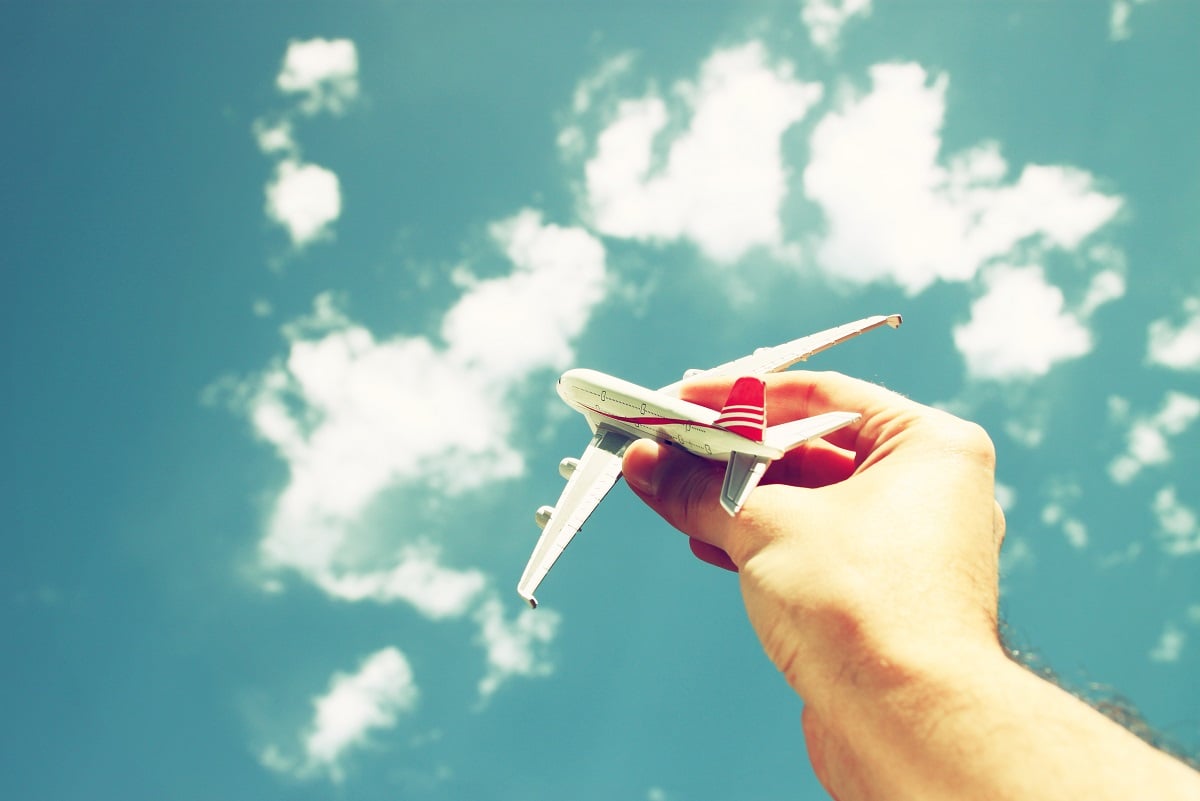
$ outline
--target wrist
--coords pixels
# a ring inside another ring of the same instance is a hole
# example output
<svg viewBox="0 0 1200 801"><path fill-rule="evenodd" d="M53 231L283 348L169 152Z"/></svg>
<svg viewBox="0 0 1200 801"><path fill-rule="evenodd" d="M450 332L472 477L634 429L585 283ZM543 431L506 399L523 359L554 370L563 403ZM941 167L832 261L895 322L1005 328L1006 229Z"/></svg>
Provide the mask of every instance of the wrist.
<svg viewBox="0 0 1200 801"><path fill-rule="evenodd" d="M845 800L875 798L900 799L1052 799L1069 798L1120 799L1138 797L1193 799L1200 797L1200 777L1178 761L1142 741L1083 702L1014 662L998 647L956 647L938 659L882 664L859 672L857 685L846 681L805 704L803 723L814 771L833 796Z"/></svg>
<svg viewBox="0 0 1200 801"><path fill-rule="evenodd" d="M954 733L963 720L971 720L976 705L987 695L987 684L1005 684L997 677L1023 669L1009 660L999 645L957 643L940 650L908 648L862 657L835 680L818 687L805 700L803 726L810 759L821 782L838 798L873 798L880 787L892 789L881 797L939 798L938 788L954 781L949 766L969 763L965 754L954 756L954 751L971 747Z"/></svg>
<svg viewBox="0 0 1200 801"><path fill-rule="evenodd" d="M774 627L755 624L769 653L778 656L777 663L792 686L807 703L823 706L827 702L841 706L851 699L940 692L941 684L961 685L961 671L1012 666L999 638L994 617L983 607L953 615L947 611L948 604L929 603L928 609L941 609L941 614L917 615L906 609L886 606L873 597L863 603L855 593L843 591L829 593L828 603L810 602L783 615L771 615ZM790 640L794 648L780 647Z"/></svg>

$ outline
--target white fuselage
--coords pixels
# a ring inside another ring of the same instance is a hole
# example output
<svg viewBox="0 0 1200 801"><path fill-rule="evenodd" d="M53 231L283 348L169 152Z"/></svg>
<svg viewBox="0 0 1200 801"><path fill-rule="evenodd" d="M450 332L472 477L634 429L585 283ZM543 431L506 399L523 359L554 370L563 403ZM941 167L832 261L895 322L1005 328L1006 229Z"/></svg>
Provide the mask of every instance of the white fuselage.
<svg viewBox="0 0 1200 801"><path fill-rule="evenodd" d="M586 369L572 369L562 374L557 385L557 392L567 404L584 415L593 429L600 425L617 429L636 437L674 443L697 455L714 460L727 461L733 451L775 458L781 456L783 452L716 425L719 412L597 371Z"/></svg>

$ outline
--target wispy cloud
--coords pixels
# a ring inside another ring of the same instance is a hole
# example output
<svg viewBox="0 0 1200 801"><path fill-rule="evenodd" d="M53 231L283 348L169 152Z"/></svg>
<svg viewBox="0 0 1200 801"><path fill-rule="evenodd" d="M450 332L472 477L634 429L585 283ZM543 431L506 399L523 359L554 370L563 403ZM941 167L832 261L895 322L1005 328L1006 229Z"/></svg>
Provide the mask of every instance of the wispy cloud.
<svg viewBox="0 0 1200 801"><path fill-rule="evenodd" d="M1168 463L1171 458L1170 439L1184 433L1200 415L1200 399L1184 393L1172 391L1167 393L1158 412L1152 415L1135 417L1128 421L1128 404L1120 399L1109 399L1110 414L1116 423L1128 426L1126 451L1115 458L1109 465L1109 474L1113 481L1119 484L1129 484L1146 466L1159 466Z"/></svg>
<svg viewBox="0 0 1200 801"><path fill-rule="evenodd" d="M1187 638L1185 632L1174 624L1168 622L1164 627L1159 639L1149 654L1149 659L1156 662L1169 663L1178 662Z"/></svg>
<svg viewBox="0 0 1200 801"><path fill-rule="evenodd" d="M1041 520L1045 525L1059 528L1070 545L1078 549L1086 548L1088 542L1088 531L1085 523L1071 513L1071 509L1082 496L1082 488L1075 479L1067 477L1050 480L1047 493L1050 498L1042 509Z"/></svg>
<svg viewBox="0 0 1200 801"><path fill-rule="evenodd" d="M1135 7L1150 2L1150 0L1112 0L1109 19L1109 36L1112 41L1119 41L1127 39L1132 35L1129 20Z"/></svg>
<svg viewBox="0 0 1200 801"><path fill-rule="evenodd" d="M595 155L585 165L585 216L597 231L612 236L651 242L688 240L714 261L726 263L738 260L752 247L781 245L780 207L787 192L788 173L783 162L781 136L790 126L802 119L821 96L820 84L796 81L788 64L772 66L762 43L754 42L715 52L703 63L697 82L677 85L674 98L687 112L687 126L665 144L661 163L655 158L671 120L668 101L656 93L619 102L614 117L597 136Z"/></svg>
<svg viewBox="0 0 1200 801"><path fill-rule="evenodd" d="M1018 573L1031 571L1036 565L1037 558L1028 540L1022 537L1007 537L1004 542L999 561L999 571L1001 583L1001 590L1005 589L1005 581Z"/></svg>
<svg viewBox="0 0 1200 801"><path fill-rule="evenodd" d="M493 695L502 683L513 677L534 677L550 675L554 666L544 655L544 647L553 639L560 621L558 615L548 610L523 609L510 623L504 616L504 604L493 598L480 605L474 617L480 626L479 641L486 650L487 671L477 687L481 698L485 701Z"/></svg>
<svg viewBox="0 0 1200 801"><path fill-rule="evenodd" d="M289 43L280 72L277 77L277 86L283 92L300 96L298 108L305 114L315 114L322 111L338 114L343 113L351 102L358 97L358 59L356 45L351 40L315 38L307 41L293 41Z"/></svg>
<svg viewBox="0 0 1200 801"><path fill-rule="evenodd" d="M853 18L869 16L872 9L872 0L802 0L801 19L809 31L810 40L818 49L832 54L838 50L842 28Z"/></svg>
<svg viewBox="0 0 1200 801"><path fill-rule="evenodd" d="M1161 545L1167 553L1177 556L1200 553L1200 524L1195 510L1181 502L1177 496L1174 486L1168 486L1159 490L1154 497L1151 508L1159 524L1158 537Z"/></svg>
<svg viewBox="0 0 1200 801"><path fill-rule="evenodd" d="M260 753L260 762L270 769L304 778L323 773L339 783L345 776L344 761L350 751L367 743L371 732L393 727L402 716L412 712L418 701L419 693L411 668L404 654L394 647L388 647L368 656L353 673L334 673L326 693L313 699L314 715L311 723L301 735L300 757L291 756L278 746L269 746Z"/></svg>
<svg viewBox="0 0 1200 801"><path fill-rule="evenodd" d="M1189 297L1183 303L1185 318L1181 325L1165 318L1151 322L1148 329L1148 348L1147 359L1151 363L1178 370L1195 371L1200 370L1200 297Z"/></svg>

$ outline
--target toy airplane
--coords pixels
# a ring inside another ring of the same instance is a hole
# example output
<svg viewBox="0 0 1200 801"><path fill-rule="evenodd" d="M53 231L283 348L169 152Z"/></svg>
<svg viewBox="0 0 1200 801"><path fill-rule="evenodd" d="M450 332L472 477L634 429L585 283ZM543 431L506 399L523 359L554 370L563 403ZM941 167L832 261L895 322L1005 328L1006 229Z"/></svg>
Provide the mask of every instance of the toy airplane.
<svg viewBox="0 0 1200 801"><path fill-rule="evenodd" d="M871 317L804 337L778 346L758 349L750 355L707 370L688 370L683 378L740 375L720 412L679 399L680 381L654 391L590 369L571 369L559 378L556 390L566 403L584 415L594 435L580 459L562 459L558 471L568 481L555 507L539 507L535 519L542 533L518 585L518 594L536 609L535 590L580 528L621 475L622 454L635 439L648 438L677 445L703 458L728 462L720 502L725 511L735 516L764 474L769 463L800 444L832 432L859 419L859 413L831 412L768 428L765 418L765 386L760 375L783 370L814 354L882 325L898 327L903 319L898 315Z"/></svg>

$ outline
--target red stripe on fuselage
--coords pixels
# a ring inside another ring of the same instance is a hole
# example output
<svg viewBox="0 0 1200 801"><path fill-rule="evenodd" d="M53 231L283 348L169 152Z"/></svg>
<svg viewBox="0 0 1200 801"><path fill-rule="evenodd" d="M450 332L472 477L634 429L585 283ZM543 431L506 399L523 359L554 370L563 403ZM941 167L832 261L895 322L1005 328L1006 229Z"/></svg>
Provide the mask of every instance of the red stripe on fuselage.
<svg viewBox="0 0 1200 801"><path fill-rule="evenodd" d="M619 421L636 425L650 426L657 425L688 425L701 428L707 428L717 430L728 430L718 425L705 423L690 419L684 419L661 417L624 417L606 412L586 405L580 404L585 409L613 420Z"/></svg>

